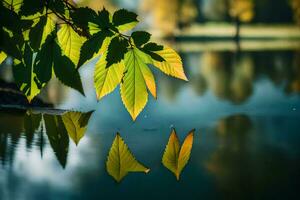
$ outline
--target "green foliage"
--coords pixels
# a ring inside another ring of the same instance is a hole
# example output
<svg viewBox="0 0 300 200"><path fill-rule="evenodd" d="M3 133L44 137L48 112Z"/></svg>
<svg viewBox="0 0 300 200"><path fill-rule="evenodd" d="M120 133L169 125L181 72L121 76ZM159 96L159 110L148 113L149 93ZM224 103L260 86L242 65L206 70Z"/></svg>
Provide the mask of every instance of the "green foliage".
<svg viewBox="0 0 300 200"><path fill-rule="evenodd" d="M138 23L137 14L123 9L118 10L112 14L105 9L97 12L87 7L78 7L65 0L0 0L0 33L1 39L0 44L1 62L8 56L13 58L15 79L21 90L27 96L30 102L51 79L54 75L64 84L84 94L78 68L94 58L100 57L95 69L95 88L99 99L110 93L120 84L122 101L134 120L144 108L148 100L148 89L156 99L156 87L154 78L149 65L154 66L169 75L186 80L181 60L178 54L170 48L151 42L151 34L144 31L134 31L130 36L123 33L132 30Z"/></svg>

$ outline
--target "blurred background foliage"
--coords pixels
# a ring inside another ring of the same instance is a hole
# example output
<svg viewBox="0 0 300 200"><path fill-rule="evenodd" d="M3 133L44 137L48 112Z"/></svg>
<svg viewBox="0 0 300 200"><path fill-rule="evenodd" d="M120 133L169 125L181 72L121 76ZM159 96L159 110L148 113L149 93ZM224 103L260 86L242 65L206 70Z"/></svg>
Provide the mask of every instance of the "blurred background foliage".
<svg viewBox="0 0 300 200"><path fill-rule="evenodd" d="M278 24L282 23L295 24L300 22L300 0L161 0L157 1L153 0L78 0L77 2L81 5L88 6L99 11L104 5L108 10L113 11L120 7L136 11L142 19L144 26L161 31L167 34L169 33L173 33L176 29L196 23L205 23L222 22L227 23L234 22L236 17L242 22L253 24L262 23Z"/></svg>

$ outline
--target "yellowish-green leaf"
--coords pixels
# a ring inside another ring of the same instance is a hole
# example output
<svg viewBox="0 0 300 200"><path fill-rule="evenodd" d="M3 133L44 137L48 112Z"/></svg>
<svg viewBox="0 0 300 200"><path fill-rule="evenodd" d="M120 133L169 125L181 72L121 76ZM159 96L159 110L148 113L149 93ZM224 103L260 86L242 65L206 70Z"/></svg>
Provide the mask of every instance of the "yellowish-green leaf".
<svg viewBox="0 0 300 200"><path fill-rule="evenodd" d="M138 22L136 21L122 25L116 27L118 28L120 32L123 32L128 31L134 28L138 23Z"/></svg>
<svg viewBox="0 0 300 200"><path fill-rule="evenodd" d="M106 58L107 52L105 52L101 57L97 63L96 62L94 77L94 83L96 91L97 97L97 99L100 99L106 95L112 92L118 85L121 81L125 67L124 61L114 64L108 68L106 68L107 63Z"/></svg>
<svg viewBox="0 0 300 200"><path fill-rule="evenodd" d="M130 151L128 147L123 140L119 134L118 132L109 151L109 153L108 158L106 163L106 167L108 174L112 176L117 182L119 182L130 172L142 172L147 173L151 170L144 166L135 159L133 155Z"/></svg>
<svg viewBox="0 0 300 200"><path fill-rule="evenodd" d="M46 42L47 37L55 28L55 22L51 16L53 15L49 15L47 18L47 21L43 31L41 43L41 45L44 44L45 40Z"/></svg>
<svg viewBox="0 0 300 200"><path fill-rule="evenodd" d="M163 58L166 60L162 62L161 62L154 60L153 61L154 66L155 66L168 75L184 80L188 80L184 72L183 65L180 56L172 49L168 47L164 47L164 49L159 51L154 51Z"/></svg>
<svg viewBox="0 0 300 200"><path fill-rule="evenodd" d="M62 119L68 133L71 138L75 143L77 145L83 136L85 135L88 123L88 121L92 113L92 112L85 113L79 112L68 112L62 115Z"/></svg>
<svg viewBox="0 0 300 200"><path fill-rule="evenodd" d="M23 0L4 0L5 3L3 4L4 6L9 8L10 10L11 8L14 12L18 13L20 10ZM12 7L12 8L10 7L11 5Z"/></svg>
<svg viewBox="0 0 300 200"><path fill-rule="evenodd" d="M2 64L2 63L7 57L7 56L4 52L0 52L0 64Z"/></svg>
<svg viewBox="0 0 300 200"><path fill-rule="evenodd" d="M182 171L188 162L190 157L191 151L193 145L193 141L194 131L196 130L191 130L187 136L186 137L181 147L180 149L180 147L179 140L176 133L175 129L173 129L171 134L163 156L162 161L163 165L167 168L173 173L174 173L178 181Z"/></svg>
<svg viewBox="0 0 300 200"><path fill-rule="evenodd" d="M146 64L144 57L144 53L136 48L132 48L125 56L125 62L126 72L123 81L121 84L121 97L124 104L126 108L130 114L133 120L135 120L139 114L143 109L147 103L148 97L147 87L154 97L156 97L156 87L154 77L152 73Z"/></svg>
<svg viewBox="0 0 300 200"><path fill-rule="evenodd" d="M82 45L86 39L74 31L72 27L66 24L63 24L57 34L58 42L61 48L62 48L63 54L70 58L73 63L77 66L79 60L80 54L80 49Z"/></svg>
<svg viewBox="0 0 300 200"><path fill-rule="evenodd" d="M89 33L92 35L102 30L100 28L97 24L90 22L88 22Z"/></svg>

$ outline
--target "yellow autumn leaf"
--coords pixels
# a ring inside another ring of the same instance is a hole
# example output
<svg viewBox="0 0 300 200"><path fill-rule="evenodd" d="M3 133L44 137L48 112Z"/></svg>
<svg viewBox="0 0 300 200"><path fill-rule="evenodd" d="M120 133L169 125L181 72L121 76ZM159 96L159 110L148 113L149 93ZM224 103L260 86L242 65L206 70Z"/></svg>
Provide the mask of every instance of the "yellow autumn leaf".
<svg viewBox="0 0 300 200"><path fill-rule="evenodd" d="M71 26L66 24L63 24L59 30L57 34L58 42L61 48L62 48L63 54L70 58L73 63L77 66L80 56L80 50L82 45L86 39L75 32Z"/></svg>
<svg viewBox="0 0 300 200"><path fill-rule="evenodd" d="M169 138L169 140L164 153L162 160L163 165L167 168L173 173L174 173L178 181L182 171L188 162L190 157L191 151L193 144L193 139L195 130L191 130L187 136L186 137L181 147L180 149L180 147L179 140L176 133L175 129L173 129Z"/></svg>
<svg viewBox="0 0 300 200"><path fill-rule="evenodd" d="M153 61L154 66L158 68L162 71L168 75L187 81L188 80L184 72L182 61L179 55L172 49L168 47L164 47L164 49L159 51L155 51L155 53L159 55L166 60L162 62L161 62L154 60Z"/></svg>
<svg viewBox="0 0 300 200"><path fill-rule="evenodd" d="M7 57L6 53L2 52L0 52L0 64L2 64L2 63Z"/></svg>
<svg viewBox="0 0 300 200"><path fill-rule="evenodd" d="M110 175L118 182L119 182L130 172L142 172L147 173L151 170L144 166L135 159L133 155L130 151L128 147L123 140L119 134L118 132L110 149L106 164L106 168L109 175Z"/></svg>
<svg viewBox="0 0 300 200"><path fill-rule="evenodd" d="M121 97L124 104L126 108L130 114L133 120L135 120L139 114L143 110L148 100L148 96L147 87L154 97L156 97L156 87L154 77L148 66L145 63L144 57L145 57L144 53L137 49L138 48L134 48L130 50L125 54L125 65L126 71L120 88L121 92Z"/></svg>
<svg viewBox="0 0 300 200"><path fill-rule="evenodd" d="M63 122L68 133L68 134L75 143L77 146L81 139L85 134L90 116L91 116L92 112L85 113L79 112L68 112L64 114L63 113L62 118Z"/></svg>
<svg viewBox="0 0 300 200"><path fill-rule="evenodd" d="M112 92L118 85L121 81L125 67L124 61L119 62L114 64L108 68L106 68L107 63L106 58L107 52L105 52L100 58L95 67L94 80L95 90L96 88L97 99L99 99Z"/></svg>

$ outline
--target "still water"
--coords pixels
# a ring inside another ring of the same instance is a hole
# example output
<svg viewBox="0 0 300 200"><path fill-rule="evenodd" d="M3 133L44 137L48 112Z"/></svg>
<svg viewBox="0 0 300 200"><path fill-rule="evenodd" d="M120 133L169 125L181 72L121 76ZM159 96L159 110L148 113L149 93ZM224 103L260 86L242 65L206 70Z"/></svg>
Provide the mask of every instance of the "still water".
<svg viewBox="0 0 300 200"><path fill-rule="evenodd" d="M186 82L167 77L154 70L158 87L158 100L152 99L134 123L122 104L118 90L97 103L92 85L92 65L87 65L81 69L86 94L83 98L77 92L63 88L65 95L57 101L56 107L60 109L76 110L84 112L94 110L88 121L85 134L76 147L72 139L58 133L53 139L48 132L46 120L41 118L37 110L33 116L30 112L0 111L0 199L8 200L39 199L47 200L60 199L235 199L295 199L298 195L300 174L300 51L263 51L243 52L238 55L232 52L206 52L182 53L187 75L190 81ZM106 171L106 162L109 150L118 131L136 159L152 170L148 173L130 173L118 184ZM191 156L178 181L172 173L160 163L172 128L176 128L181 143L190 129L196 129Z"/></svg>

